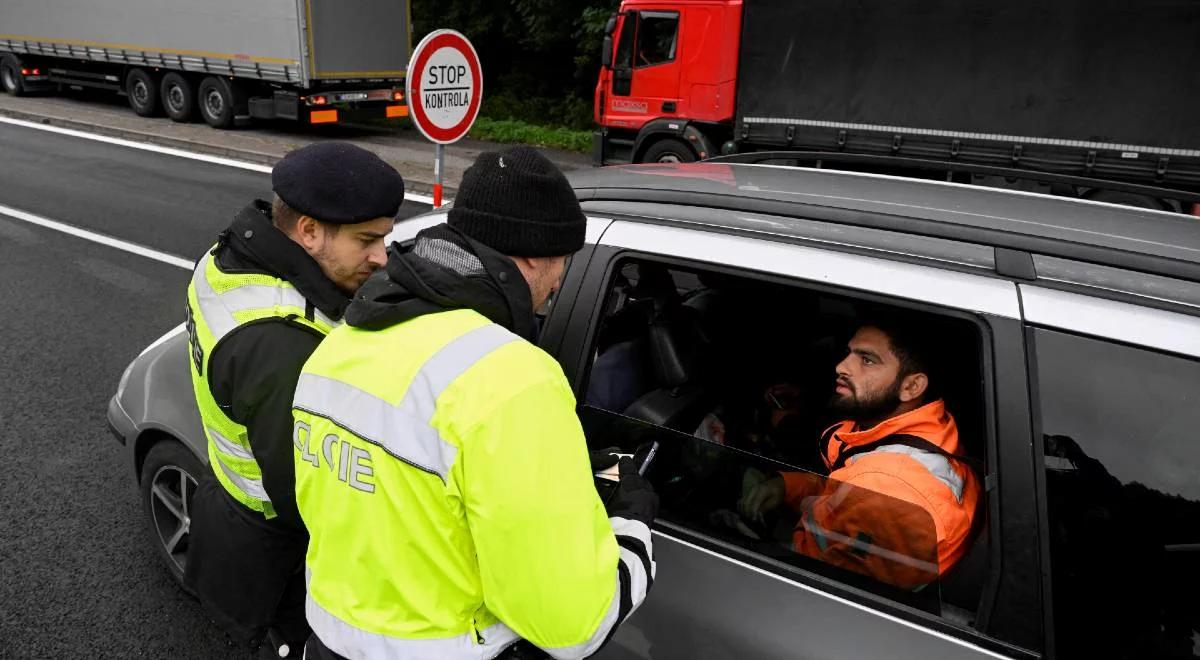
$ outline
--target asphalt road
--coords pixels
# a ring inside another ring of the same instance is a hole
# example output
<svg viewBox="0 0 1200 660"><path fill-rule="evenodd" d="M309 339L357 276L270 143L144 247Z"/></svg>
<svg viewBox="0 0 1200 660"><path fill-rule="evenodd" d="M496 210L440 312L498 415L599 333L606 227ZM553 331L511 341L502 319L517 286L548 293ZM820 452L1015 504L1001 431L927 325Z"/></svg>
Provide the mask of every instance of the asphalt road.
<svg viewBox="0 0 1200 660"><path fill-rule="evenodd" d="M216 658L239 657L196 602L176 587L150 545L130 465L105 427L105 409L125 366L146 345L179 322L189 271L11 218L0 212L0 489L0 658ZM0 204L189 259L198 256L245 203L271 193L267 174L29 129L0 123ZM406 201L406 213L414 214L428 207Z"/></svg>

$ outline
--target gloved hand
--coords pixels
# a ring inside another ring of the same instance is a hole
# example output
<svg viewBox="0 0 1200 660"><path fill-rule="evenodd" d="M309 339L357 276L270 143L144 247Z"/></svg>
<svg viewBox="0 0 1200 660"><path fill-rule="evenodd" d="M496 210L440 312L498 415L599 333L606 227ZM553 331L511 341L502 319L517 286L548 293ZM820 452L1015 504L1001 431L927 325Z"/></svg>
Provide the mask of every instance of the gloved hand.
<svg viewBox="0 0 1200 660"><path fill-rule="evenodd" d="M593 473L597 474L617 465L619 481L613 482L597 478L597 484L607 511L610 517L620 517L633 520L638 520L650 526L657 514L659 500L651 485L642 475L638 474L638 467L642 464L651 446L647 444L638 448L632 459L615 447L590 451L589 456Z"/></svg>
<svg viewBox="0 0 1200 660"><path fill-rule="evenodd" d="M597 474L616 465L620 457L621 450L615 446L603 449L589 451L589 457L593 474Z"/></svg>
<svg viewBox="0 0 1200 660"><path fill-rule="evenodd" d="M765 513L774 509L782 504L786 496L786 488L782 477L775 475L753 486L750 490L739 502L739 510L744 519L762 522Z"/></svg>
<svg viewBox="0 0 1200 660"><path fill-rule="evenodd" d="M659 499L648 480L637 472L640 462L636 453L635 459L622 458L617 462L620 480L615 491L605 506L610 517L618 517L640 521L650 526L657 515Z"/></svg>

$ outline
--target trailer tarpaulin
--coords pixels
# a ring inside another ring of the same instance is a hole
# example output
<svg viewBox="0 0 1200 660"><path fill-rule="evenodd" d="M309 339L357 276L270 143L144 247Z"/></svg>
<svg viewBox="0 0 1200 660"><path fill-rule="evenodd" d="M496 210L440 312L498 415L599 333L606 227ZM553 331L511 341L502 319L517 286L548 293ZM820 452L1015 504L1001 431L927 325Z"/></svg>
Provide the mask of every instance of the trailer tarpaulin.
<svg viewBox="0 0 1200 660"><path fill-rule="evenodd" d="M1200 3L1195 0L1013 0L1002 2L959 0L746 0L738 90L738 124L752 117L846 124L1012 136L1035 136L1062 140L1200 150L1200 123L1195 116L1200 103Z"/></svg>
<svg viewBox="0 0 1200 660"><path fill-rule="evenodd" d="M313 78L323 79L372 78L401 78L404 74L411 50L409 3L405 0L303 0L310 17L308 24L315 27L309 33L311 55L309 75Z"/></svg>

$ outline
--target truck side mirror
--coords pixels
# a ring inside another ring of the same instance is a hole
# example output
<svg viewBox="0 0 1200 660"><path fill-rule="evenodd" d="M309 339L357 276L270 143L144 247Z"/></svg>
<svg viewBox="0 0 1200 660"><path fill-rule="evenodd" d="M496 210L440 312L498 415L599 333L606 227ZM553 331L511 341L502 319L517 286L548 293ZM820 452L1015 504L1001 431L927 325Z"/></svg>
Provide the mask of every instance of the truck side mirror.
<svg viewBox="0 0 1200 660"><path fill-rule="evenodd" d="M604 68L609 69L612 67L613 53L613 40L611 34L606 34L603 39L602 46L601 64Z"/></svg>
<svg viewBox="0 0 1200 660"><path fill-rule="evenodd" d="M612 14L608 20L605 27L604 31L604 35L607 36L611 35L615 30L617 18L617 14Z"/></svg>

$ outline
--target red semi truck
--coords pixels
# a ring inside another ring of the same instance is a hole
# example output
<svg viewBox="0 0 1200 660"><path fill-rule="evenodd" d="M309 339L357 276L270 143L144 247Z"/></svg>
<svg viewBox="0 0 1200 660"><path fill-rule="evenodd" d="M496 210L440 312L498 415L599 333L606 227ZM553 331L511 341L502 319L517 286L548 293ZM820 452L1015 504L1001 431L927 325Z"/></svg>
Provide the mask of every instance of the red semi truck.
<svg viewBox="0 0 1200 660"><path fill-rule="evenodd" d="M600 77L595 90L595 160L600 163L688 161L738 153L779 152L775 159L789 164L901 174L1083 197L1191 213L1200 199L1200 78L1194 73L1200 54L1200 3L1193 0L859 0L625 0L607 25Z"/></svg>

